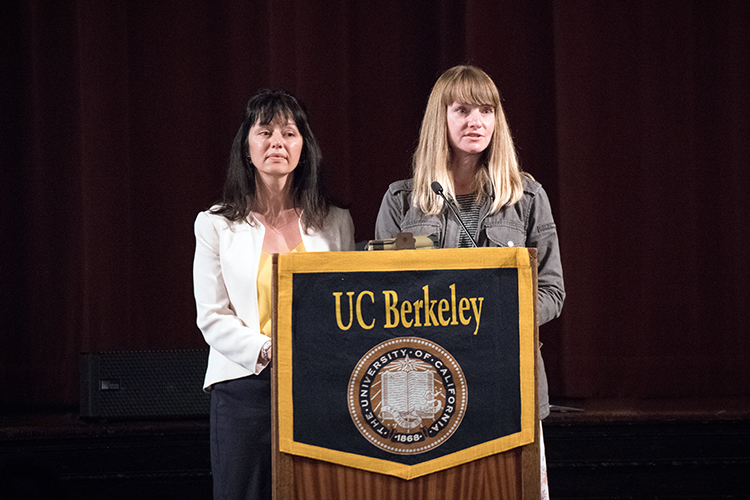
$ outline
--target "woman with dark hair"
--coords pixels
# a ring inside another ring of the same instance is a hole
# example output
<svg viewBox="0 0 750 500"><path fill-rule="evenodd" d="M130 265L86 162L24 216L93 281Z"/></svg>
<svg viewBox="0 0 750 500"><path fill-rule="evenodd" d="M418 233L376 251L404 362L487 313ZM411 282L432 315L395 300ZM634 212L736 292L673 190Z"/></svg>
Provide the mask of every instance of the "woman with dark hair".
<svg viewBox="0 0 750 500"><path fill-rule="evenodd" d="M247 105L244 118L232 145L223 198L213 208L198 215L195 222L196 249L194 263L194 291L197 309L197 323L210 347L204 389L211 392L210 436L214 499L271 499L271 436L269 363L271 359L271 255L275 253L354 250L353 223L348 211L329 204L320 190L321 153L309 125L305 109L295 97L282 91L263 90L252 97Z"/></svg>
<svg viewBox="0 0 750 500"><path fill-rule="evenodd" d="M539 326L557 317L561 312L565 294L557 233L548 198L542 186L520 168L510 131L501 105L499 92L491 78L482 69L465 65L451 68L441 75L432 89L421 126L419 142L412 162L413 178L391 184L382 201L375 228L375 239L393 238L400 232L411 232L414 236L436 235L442 248L481 246L509 247L520 246L537 248L538 261L538 289L537 318ZM539 418L544 419L549 413L547 381L541 354L538 350L538 380ZM436 182L440 184L446 197L453 200L466 227L466 232L431 185ZM543 499L546 492L546 469L543 461Z"/></svg>

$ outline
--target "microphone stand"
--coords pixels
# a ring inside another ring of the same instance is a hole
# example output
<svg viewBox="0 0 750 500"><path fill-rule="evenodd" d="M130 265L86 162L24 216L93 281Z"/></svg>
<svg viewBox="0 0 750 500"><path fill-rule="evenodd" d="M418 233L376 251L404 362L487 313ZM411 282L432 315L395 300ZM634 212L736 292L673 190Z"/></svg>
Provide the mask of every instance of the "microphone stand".
<svg viewBox="0 0 750 500"><path fill-rule="evenodd" d="M444 194L443 189L440 183L434 180L431 185L432 190L438 195L442 197L445 201L447 205L453 213L456 218L463 229L468 236L473 246L474 247L478 247L473 237L470 233L456 210L451 202L447 198Z"/></svg>

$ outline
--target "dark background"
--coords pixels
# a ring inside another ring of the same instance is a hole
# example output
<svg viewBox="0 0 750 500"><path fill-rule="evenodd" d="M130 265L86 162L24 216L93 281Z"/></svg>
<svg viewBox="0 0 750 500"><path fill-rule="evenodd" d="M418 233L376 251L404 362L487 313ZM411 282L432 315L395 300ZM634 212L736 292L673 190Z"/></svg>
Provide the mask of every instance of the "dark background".
<svg viewBox="0 0 750 500"><path fill-rule="evenodd" d="M597 1L397 0L378 2L332 1L80 1L7 0L0 5L0 407L74 407L78 401L78 354L87 351L203 348L192 297L193 219L219 197L231 142L248 97L260 87L285 87L307 103L336 194L351 207L359 241L372 238L376 213L387 184L410 175L410 159L429 92L438 74L454 64L469 62L484 68L498 84L524 169L541 181L550 195L559 231L568 296L561 318L540 329L553 398L738 398L750 396L749 354L750 134L750 1Z"/></svg>

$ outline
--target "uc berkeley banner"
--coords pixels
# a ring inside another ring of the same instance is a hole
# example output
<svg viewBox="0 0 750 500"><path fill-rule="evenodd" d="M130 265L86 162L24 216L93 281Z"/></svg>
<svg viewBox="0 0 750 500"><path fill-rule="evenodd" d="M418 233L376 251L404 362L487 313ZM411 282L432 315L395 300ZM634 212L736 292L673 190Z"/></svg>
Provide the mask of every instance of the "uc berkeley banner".
<svg viewBox="0 0 750 500"><path fill-rule="evenodd" d="M285 254L278 258L278 340L279 451L410 479L533 442L535 422L533 273L526 248L474 248L460 249Z"/></svg>

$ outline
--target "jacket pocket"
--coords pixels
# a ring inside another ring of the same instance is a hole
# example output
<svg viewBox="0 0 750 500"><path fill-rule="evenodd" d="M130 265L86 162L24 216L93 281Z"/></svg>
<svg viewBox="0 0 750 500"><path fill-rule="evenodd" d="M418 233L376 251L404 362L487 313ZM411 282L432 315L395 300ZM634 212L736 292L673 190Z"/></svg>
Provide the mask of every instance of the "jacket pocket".
<svg viewBox="0 0 750 500"><path fill-rule="evenodd" d="M519 225L506 223L485 228L486 234L491 246L508 247L524 247L526 244L526 235L523 227L520 223Z"/></svg>
<svg viewBox="0 0 750 500"><path fill-rule="evenodd" d="M413 234L413 236L423 236L436 235L441 236L441 228L439 223L434 223L421 220L415 220L405 219L401 225L401 232L408 232Z"/></svg>

